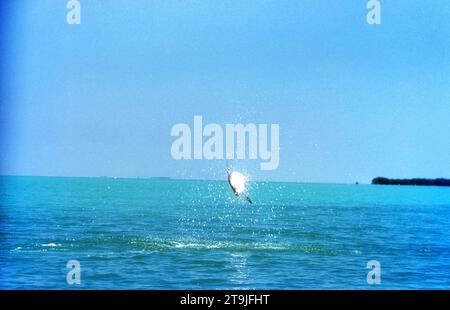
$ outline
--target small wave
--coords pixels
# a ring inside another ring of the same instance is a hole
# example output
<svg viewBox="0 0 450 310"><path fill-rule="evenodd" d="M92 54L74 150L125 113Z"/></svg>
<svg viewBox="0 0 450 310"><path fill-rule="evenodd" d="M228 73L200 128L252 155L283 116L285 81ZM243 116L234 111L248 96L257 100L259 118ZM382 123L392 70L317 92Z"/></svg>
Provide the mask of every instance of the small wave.
<svg viewBox="0 0 450 310"><path fill-rule="evenodd" d="M352 253L354 255L360 255L363 253L361 251L356 249L357 250L353 250Z"/></svg>
<svg viewBox="0 0 450 310"><path fill-rule="evenodd" d="M200 242L193 240L161 240L151 239L141 242L131 241L135 245L141 244L146 249L166 250L177 249L208 250L212 249L225 250L233 250L244 251L248 250L253 251L298 251L308 253L325 253L334 252L330 249L317 246L284 243L262 242L253 242L219 241L215 242L211 241L207 242Z"/></svg>
<svg viewBox="0 0 450 310"><path fill-rule="evenodd" d="M42 247L57 247L61 246L61 244L49 243L47 244L41 244Z"/></svg>

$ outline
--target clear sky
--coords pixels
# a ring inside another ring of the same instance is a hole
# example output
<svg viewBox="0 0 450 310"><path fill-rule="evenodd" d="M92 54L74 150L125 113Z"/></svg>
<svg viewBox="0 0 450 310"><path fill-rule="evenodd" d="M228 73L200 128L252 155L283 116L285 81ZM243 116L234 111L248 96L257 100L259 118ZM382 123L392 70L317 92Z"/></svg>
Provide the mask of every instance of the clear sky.
<svg viewBox="0 0 450 310"><path fill-rule="evenodd" d="M280 165L276 171L259 171L259 161L232 162L256 179L317 182L369 182L375 176L400 177L450 177L450 2L446 0L382 0L382 24L374 26L366 24L366 0L343 1L166 1L123 0L105 1L81 0L81 25L67 25L65 1L41 0L37 1L12 1L2 5L1 72L1 174L81 176L223 178L225 163L221 161L174 161L170 154L171 142L170 129L176 123L192 124L194 115L202 115L205 123L280 123Z"/></svg>

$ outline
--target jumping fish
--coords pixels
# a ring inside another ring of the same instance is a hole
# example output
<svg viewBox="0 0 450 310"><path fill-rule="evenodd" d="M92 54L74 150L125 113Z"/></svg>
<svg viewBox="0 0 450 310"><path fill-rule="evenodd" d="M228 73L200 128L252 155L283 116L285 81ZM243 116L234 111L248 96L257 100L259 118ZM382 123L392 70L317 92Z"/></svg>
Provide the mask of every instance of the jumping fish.
<svg viewBox="0 0 450 310"><path fill-rule="evenodd" d="M241 173L237 171L235 171L227 170L228 174L228 182L231 188L236 196L241 197L251 204L252 202L251 198L245 193L247 182L247 177Z"/></svg>

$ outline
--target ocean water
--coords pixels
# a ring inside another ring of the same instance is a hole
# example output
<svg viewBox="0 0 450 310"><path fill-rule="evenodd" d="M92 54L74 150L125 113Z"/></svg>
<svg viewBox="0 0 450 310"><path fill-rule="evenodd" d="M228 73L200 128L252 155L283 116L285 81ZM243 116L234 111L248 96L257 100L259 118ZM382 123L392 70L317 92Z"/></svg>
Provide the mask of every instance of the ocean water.
<svg viewBox="0 0 450 310"><path fill-rule="evenodd" d="M225 181L204 181L136 179L30 177L0 177L0 288L5 289L450 289L450 188L288 183L252 183L249 192L255 204L250 205L234 197ZM378 260L381 265L381 285L369 285L366 281L368 260ZM68 260L79 260L81 267L81 285L67 285Z"/></svg>

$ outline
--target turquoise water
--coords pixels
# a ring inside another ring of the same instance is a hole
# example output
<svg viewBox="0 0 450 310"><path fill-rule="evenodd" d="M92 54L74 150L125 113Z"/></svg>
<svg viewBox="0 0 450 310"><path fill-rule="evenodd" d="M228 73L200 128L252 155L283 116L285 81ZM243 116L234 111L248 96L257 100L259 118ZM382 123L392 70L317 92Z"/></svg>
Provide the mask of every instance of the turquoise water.
<svg viewBox="0 0 450 310"><path fill-rule="evenodd" d="M0 288L7 289L303 289L450 289L450 188L284 183L252 183L250 190L254 205L246 204L233 196L225 181L203 181L85 178L25 177L0 177ZM76 287L66 284L66 262L74 259L81 263L81 284ZM368 260L378 260L381 265L381 285L367 285Z"/></svg>

